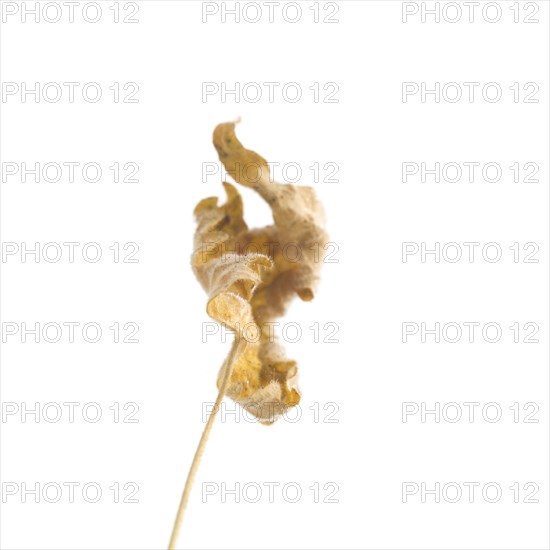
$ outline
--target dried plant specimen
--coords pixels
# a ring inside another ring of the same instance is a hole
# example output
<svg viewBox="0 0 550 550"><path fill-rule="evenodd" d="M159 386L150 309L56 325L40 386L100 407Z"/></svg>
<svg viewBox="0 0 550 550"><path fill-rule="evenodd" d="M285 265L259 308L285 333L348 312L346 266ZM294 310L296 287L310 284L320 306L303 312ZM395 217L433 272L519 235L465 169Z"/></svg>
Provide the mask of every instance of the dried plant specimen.
<svg viewBox="0 0 550 550"><path fill-rule="evenodd" d="M272 180L267 161L255 152L244 148L235 135L235 123L222 123L215 128L213 143L227 172L237 183L255 190L269 205L273 215L273 224L259 229L248 229L243 217L243 201L236 188L231 183L223 183L227 200L219 206L217 197L206 198L197 205L194 212L197 222L192 259L194 273L208 295L207 312L211 317L234 332L235 339L230 352L219 373L217 385L219 394L204 431L186 482L169 548L174 548L193 479L217 410L225 395L239 403L263 423L270 424L288 408L298 404L301 397L296 385L297 363L286 357L284 350L274 333L274 320L282 316L294 295L307 302L313 299L323 258L319 253L327 242L322 209L312 188L278 183Z"/></svg>

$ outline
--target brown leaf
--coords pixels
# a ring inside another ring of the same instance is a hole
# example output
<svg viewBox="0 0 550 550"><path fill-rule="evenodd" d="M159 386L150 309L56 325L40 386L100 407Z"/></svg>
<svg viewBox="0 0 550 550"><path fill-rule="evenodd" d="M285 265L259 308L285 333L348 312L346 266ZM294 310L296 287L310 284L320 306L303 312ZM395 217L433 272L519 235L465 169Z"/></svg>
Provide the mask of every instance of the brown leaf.
<svg viewBox="0 0 550 550"><path fill-rule="evenodd" d="M214 143L220 159L229 174L238 182L257 191L272 209L274 224L260 229L249 230L243 218L242 198L232 184L223 183L228 200L220 207L216 198L203 199L195 209L197 225L192 263L195 274L209 296L207 311L210 316L236 332L236 342L244 337L248 342L244 352L236 358L235 364L224 367L232 369L228 395L265 423L271 423L288 408L299 404L300 395L296 387L297 367L295 361L288 360L273 331L273 320L283 315L290 300L296 295L305 301L312 300L318 282L327 236L323 228L324 216L313 188L272 182L267 161L255 152L244 148L235 135L235 123L223 123L214 130ZM223 376L223 367L218 380L218 385Z"/></svg>

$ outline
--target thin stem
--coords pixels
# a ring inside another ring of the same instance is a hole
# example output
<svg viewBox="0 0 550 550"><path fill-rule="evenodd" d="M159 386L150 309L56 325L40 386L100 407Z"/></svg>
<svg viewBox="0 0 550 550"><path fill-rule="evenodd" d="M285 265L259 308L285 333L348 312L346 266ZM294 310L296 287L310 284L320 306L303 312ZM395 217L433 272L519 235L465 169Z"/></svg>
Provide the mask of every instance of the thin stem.
<svg viewBox="0 0 550 550"><path fill-rule="evenodd" d="M180 502L168 548L168 550L175 550L177 541L181 528L184 513L187 506L195 476L197 471L217 413L229 384L234 365L237 359L242 353L246 345L245 338L237 340L224 364L225 372L213 410L209 417L196 450L186 481Z"/></svg>

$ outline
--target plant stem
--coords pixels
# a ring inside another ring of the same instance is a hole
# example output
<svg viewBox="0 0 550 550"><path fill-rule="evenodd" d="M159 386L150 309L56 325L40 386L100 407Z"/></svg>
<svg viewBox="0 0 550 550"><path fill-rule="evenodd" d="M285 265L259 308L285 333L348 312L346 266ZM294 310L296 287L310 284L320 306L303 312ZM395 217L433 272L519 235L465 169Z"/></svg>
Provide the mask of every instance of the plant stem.
<svg viewBox="0 0 550 550"><path fill-rule="evenodd" d="M218 395L211 413L202 434L189 471L181 498L168 548L168 550L175 550L177 541L181 527L185 510L187 506L194 479L197 471L217 413L229 384L234 364L242 353L246 345L246 340L237 336L237 340L224 364L225 371Z"/></svg>

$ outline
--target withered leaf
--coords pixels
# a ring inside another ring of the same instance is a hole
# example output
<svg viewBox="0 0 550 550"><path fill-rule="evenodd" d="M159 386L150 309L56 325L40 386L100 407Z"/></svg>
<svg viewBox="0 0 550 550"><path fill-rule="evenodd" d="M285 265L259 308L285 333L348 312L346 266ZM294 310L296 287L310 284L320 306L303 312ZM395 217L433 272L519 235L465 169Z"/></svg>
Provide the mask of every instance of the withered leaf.
<svg viewBox="0 0 550 550"><path fill-rule="evenodd" d="M222 123L214 130L213 141L221 161L235 181L258 192L271 208L274 224L263 228L249 230L244 220L242 197L231 183L223 183L227 198L220 206L216 197L203 199L194 210L197 221L192 262L195 274L208 295L207 311L210 316L235 332L234 350L241 338L248 341L242 354L232 354L234 361L222 367L218 379L218 387L226 368L232 369L226 394L265 423L271 423L288 408L299 404L300 395L296 386L297 370L296 362L286 358L283 348L274 334L272 321L285 313L288 304L295 295L305 301L312 300L318 282L327 236L323 228L324 218L321 206L312 188L278 183L272 180L266 160L255 152L244 148L235 135L235 123Z"/></svg>

